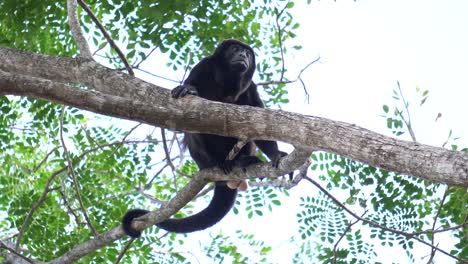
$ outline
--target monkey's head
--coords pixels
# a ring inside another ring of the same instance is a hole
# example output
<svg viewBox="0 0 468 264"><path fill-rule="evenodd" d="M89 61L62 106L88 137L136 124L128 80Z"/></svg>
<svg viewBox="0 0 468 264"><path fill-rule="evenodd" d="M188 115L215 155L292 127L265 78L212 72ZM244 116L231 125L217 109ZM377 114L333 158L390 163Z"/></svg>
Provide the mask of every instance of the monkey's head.
<svg viewBox="0 0 468 264"><path fill-rule="evenodd" d="M255 56L253 51L251 47L244 43L240 41L233 39L225 40L218 46L213 55L218 61L222 65L231 72L235 72L247 80L251 80L252 77L255 70Z"/></svg>

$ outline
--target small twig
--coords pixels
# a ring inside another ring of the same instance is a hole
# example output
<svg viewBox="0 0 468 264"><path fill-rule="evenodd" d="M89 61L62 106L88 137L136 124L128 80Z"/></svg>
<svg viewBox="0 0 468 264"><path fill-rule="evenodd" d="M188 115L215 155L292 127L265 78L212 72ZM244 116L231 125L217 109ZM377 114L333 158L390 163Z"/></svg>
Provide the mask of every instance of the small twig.
<svg viewBox="0 0 468 264"><path fill-rule="evenodd" d="M110 155L111 156L112 156L123 146L126 141L126 140L130 135L132 133L140 126L142 125L142 123L138 123L138 124L130 129L127 134L123 137L121 141Z"/></svg>
<svg viewBox="0 0 468 264"><path fill-rule="evenodd" d="M400 116L404 122L408 130L413 141L413 142L417 142L414 131L413 131L411 123L411 119L409 110L409 106L404 97L401 89L399 81L397 81L397 85L399 90L400 96L402 98L403 104L406 110L408 118L408 122L405 118L402 113L398 111L398 112Z"/></svg>
<svg viewBox="0 0 468 264"><path fill-rule="evenodd" d="M93 59L90 50L89 46L85 38L80 26L77 9L77 4L76 0L67 0L67 10L69 23L72 35L80 51L81 56L88 59Z"/></svg>
<svg viewBox="0 0 468 264"><path fill-rule="evenodd" d="M170 155L170 151L168 147L167 142L165 131L165 129L160 127L162 139L164 152L165 152L167 162L170 167L172 172L173 172L173 180L174 188L176 192L178 191L177 182L177 173L174 173L178 171L177 170L172 161Z"/></svg>
<svg viewBox="0 0 468 264"><path fill-rule="evenodd" d="M214 189L214 185L209 185L209 186L201 191L195 196L194 200L196 200L196 199L201 197L205 195Z"/></svg>
<svg viewBox="0 0 468 264"><path fill-rule="evenodd" d="M191 58L191 53L189 53L189 58L188 58L184 73L180 82L180 86L183 82L184 81L189 69L189 65Z"/></svg>
<svg viewBox="0 0 468 264"><path fill-rule="evenodd" d="M54 152L60 148L62 146L57 146L55 147L47 154L46 155L41 161L31 172L32 173L36 173L40 168L48 159L53 153Z"/></svg>
<svg viewBox="0 0 468 264"><path fill-rule="evenodd" d="M429 230L417 232L412 233L416 236L418 236L424 234L434 234L446 232L455 230L467 227L468 225L468 216L467 219L465 219L464 223L459 225L443 229L433 230Z"/></svg>
<svg viewBox="0 0 468 264"><path fill-rule="evenodd" d="M283 81L285 69L284 54L282 42L282 37L281 28L279 24L279 20L282 14L285 10L287 7L289 3L289 1L288 1L282 10L277 14L276 19L276 24L278 32L278 38L280 51L282 64L282 68L281 72L280 81Z"/></svg>
<svg viewBox="0 0 468 264"><path fill-rule="evenodd" d="M153 203L160 205L163 205L168 202L167 201L161 200L149 194L144 192L144 188L140 187L135 187L142 196L148 199Z"/></svg>
<svg viewBox="0 0 468 264"><path fill-rule="evenodd" d="M0 237L0 241L4 241L14 238L12 237L16 237L19 233L19 232L15 230L16 231L14 231L11 233L3 237Z"/></svg>
<svg viewBox="0 0 468 264"><path fill-rule="evenodd" d="M32 207L29 211L28 214L25 219L18 234L16 242L15 249L18 250L21 242L22 236L24 235L26 228L31 220L33 215L35 212L45 200L47 196L47 195L50 191L49 187L53 180L59 173L54 173L48 180L46 184L46 186L41 196L38 200Z"/></svg>
<svg viewBox="0 0 468 264"><path fill-rule="evenodd" d="M149 58L149 56L159 47L155 47L148 53L149 54L145 56L145 59ZM146 60L142 59L141 62L137 63L139 64L134 65L133 69L134 68L138 68L141 64L142 63Z"/></svg>
<svg viewBox="0 0 468 264"><path fill-rule="evenodd" d="M285 80L287 81L281 80L276 80L272 81L262 82L257 83L258 86L265 86L279 84L288 84L300 81L302 85L306 95L306 99L308 103L309 99L309 94L308 94L306 86L302 79L302 73L310 66L315 63L320 62L320 56L314 60L306 65L305 67L301 69L297 77L293 80Z"/></svg>
<svg viewBox="0 0 468 264"><path fill-rule="evenodd" d="M35 212L46 199L48 193L52 190L50 186L55 178L57 176L64 172L68 169L68 166L65 166L60 169L54 172L47 181L43 192L41 196L38 200L32 207L23 223L18 235L15 248L18 249L23 235L31 219ZM98 146L98 147L90 149L82 153L77 159L78 160L82 159L85 156L97 150L107 147L112 147L112 146L121 144L123 142L119 141L115 142ZM147 141L128 141L124 143L130 144L147 143Z"/></svg>
<svg viewBox="0 0 468 264"><path fill-rule="evenodd" d="M79 226L81 222L78 216L73 208L71 208L70 204L67 199L65 194L62 189L61 191L59 188L58 192L59 192L61 197L62 197L63 202L68 211L68 213L72 214L75 219L77 226Z"/></svg>
<svg viewBox="0 0 468 264"><path fill-rule="evenodd" d="M87 213L87 210L82 200L81 194L80 193L78 181L75 174L72 162L71 161L68 150L65 143L63 135L63 122L65 110L65 106L63 106L61 112L59 132L60 134L60 138L62 145L64 149L64 152L68 166L69 171L72 177L74 189L82 211L86 221L88 225L92 231L93 235L96 236L99 234L92 224Z"/></svg>
<svg viewBox="0 0 468 264"><path fill-rule="evenodd" d="M126 245L119 254L115 262L113 263L116 264L120 263L121 260L132 244L135 240L135 238L131 238Z"/></svg>
<svg viewBox="0 0 468 264"><path fill-rule="evenodd" d="M250 140L244 139L239 139L235 145L233 147L226 158L226 160L233 160L241 150L249 141Z"/></svg>
<svg viewBox="0 0 468 264"><path fill-rule="evenodd" d="M172 162L170 155L168 146L167 145L165 130L164 128L161 128L161 133L163 145L163 147L166 157L166 159L169 165L173 171L176 171L176 169L173 163Z"/></svg>
<svg viewBox="0 0 468 264"><path fill-rule="evenodd" d="M124 64L129 75L133 76L135 75L131 67L122 51L120 49L110 35L106 30L102 24L94 14L93 12L83 0L78 0L78 2L83 9L85 10L92 20L100 30L111 46L117 53L120 58Z"/></svg>
<svg viewBox="0 0 468 264"><path fill-rule="evenodd" d="M441 201L437 212L434 218L433 224L432 227L432 231L435 231L436 228L435 228L437 221L438 218L442 210L442 208L448 195L448 193L449 187L447 186ZM435 255L436 251L432 248L431 250L430 257L427 263L429 264L432 263L433 259ZM431 239L431 244L434 245L435 238L435 234L436 233L432 232Z"/></svg>
<svg viewBox="0 0 468 264"><path fill-rule="evenodd" d="M104 50L104 49L107 45L108 43L105 44L105 45L99 48L93 52L93 56L97 56L102 57L108 59L106 58L108 57L104 56L97 54L99 51Z"/></svg>
<svg viewBox="0 0 468 264"><path fill-rule="evenodd" d="M135 68L135 70L137 70L154 77L158 78L172 82L179 84L181 82L173 79L172 79L162 76L155 74L143 69L139 68ZM99 54L98 56L100 56Z"/></svg>
<svg viewBox="0 0 468 264"><path fill-rule="evenodd" d="M333 262L335 264L337 263L337 249L338 245L342 239L343 239L346 234L351 228L351 227L360 221L360 219L357 219L357 220L353 222L349 221L349 223L347 227L343 232L338 240L335 244L333 250L334 259ZM367 212L366 210L361 216L362 219Z"/></svg>
<svg viewBox="0 0 468 264"><path fill-rule="evenodd" d="M14 249L7 245L4 241L0 241L0 248L4 248L5 249L11 253L30 263L36 263L33 260L25 256L24 256L18 252ZM10 262L5 262L8 263Z"/></svg>
<svg viewBox="0 0 468 264"><path fill-rule="evenodd" d="M145 186L151 186L153 182L163 171L163 170L169 166L167 162L160 170L156 173L155 174L151 179Z"/></svg>
<svg viewBox="0 0 468 264"><path fill-rule="evenodd" d="M278 80L262 82L257 83L257 85L262 86L266 86L274 84L288 84L293 83L301 79L301 74L310 66L315 63L320 62L321 57L320 56L313 61L309 63L303 68L301 70L296 78L296 79L293 80L281 81L282 80L278 81Z"/></svg>
<svg viewBox="0 0 468 264"><path fill-rule="evenodd" d="M348 213L355 218L360 220L368 225L376 227L386 231L401 235L409 239L413 239L438 251L446 255L463 263L464 260L447 252L447 251L441 249L415 236L415 233L409 233L393 229L382 225L367 219L360 217L354 213L339 201L330 193L318 183L307 176L303 177L315 186L327 196L340 207Z"/></svg>

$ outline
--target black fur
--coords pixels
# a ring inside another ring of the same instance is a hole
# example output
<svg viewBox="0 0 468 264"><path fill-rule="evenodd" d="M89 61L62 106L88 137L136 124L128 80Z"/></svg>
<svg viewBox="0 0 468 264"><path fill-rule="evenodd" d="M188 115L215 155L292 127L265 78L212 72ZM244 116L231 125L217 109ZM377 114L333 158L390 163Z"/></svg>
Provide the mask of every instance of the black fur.
<svg viewBox="0 0 468 264"><path fill-rule="evenodd" d="M247 45L237 40L231 39L224 41L218 46L213 55L205 58L196 65L190 73L184 84L173 89L172 98L179 98L188 95L196 95L209 100L240 105L246 105L264 108L263 104L258 93L256 85L251 81L255 70L255 58L253 50ZM208 134L185 133L184 140L192 157L197 164L200 170L217 166L221 168L225 173L229 173L234 165L243 168L261 161L256 155L256 145L270 158L274 167L278 166L279 159L287 154L279 150L276 141L258 140L246 144L232 161L225 160L229 153L238 140L234 138ZM237 189L231 189L226 186L226 182L216 182L213 198L207 207L200 212L187 218L166 220L156 225L161 228L171 232L186 233L205 229L219 222L230 210L234 204L237 193ZM146 210L136 209L128 212L123 219L123 227L128 236L138 237L142 234L131 227L131 219L147 214Z"/></svg>

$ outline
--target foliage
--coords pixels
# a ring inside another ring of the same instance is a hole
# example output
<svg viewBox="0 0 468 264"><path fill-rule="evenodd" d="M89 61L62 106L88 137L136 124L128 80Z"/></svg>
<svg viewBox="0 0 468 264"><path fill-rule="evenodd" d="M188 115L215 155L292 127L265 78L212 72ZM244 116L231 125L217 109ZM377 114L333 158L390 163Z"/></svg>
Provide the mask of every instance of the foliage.
<svg viewBox="0 0 468 264"><path fill-rule="evenodd" d="M130 208L138 206L153 208L169 199L188 182L197 170L195 162L181 157L182 149L178 149L180 139L177 134L165 131L166 143L158 129L65 107L63 118L61 105L34 99L2 96L0 102L0 240L19 241L22 254L33 259L47 261L64 254L76 245L88 240L94 236L83 212L74 184L73 173L76 178L84 207L99 234L119 225L121 216ZM297 251L293 258L294 263L372 263L379 260L373 244L405 250L409 261L413 261L414 241L401 233L413 233L464 224L468 214L468 194L464 188L451 187L385 171L334 154L319 152L311 156L313 163L310 171L327 190L364 219L377 225L371 225L358 221L324 194L302 197L297 215L298 233L289 242L297 244ZM285 43L294 36L299 24L295 22L290 12L295 3L287 1L221 1L217 0L133 1L114 0L110 1L87 1L88 5L123 50L127 58L135 68L144 70L143 64L153 55L168 62L167 67L173 70L183 69L212 52L219 40L235 37L253 46L257 54L258 77L263 81L280 79L287 81L282 63L285 51L301 49L297 46L288 47ZM0 45L59 56L78 56L78 51L69 32L65 1L0 0ZM212 234L200 249L201 255L218 263L270 263L273 247L256 236L239 231L232 237L224 233ZM127 251L120 263L133 263L137 258L139 263L189 263L194 252L179 251L186 245L186 235L165 234L155 227L146 230L143 237L135 241ZM260 218L282 204L281 200L288 191L270 187L253 189L239 196L234 212L244 211L249 219ZM123 69L122 62L86 13L80 9L81 22L94 52L115 69ZM408 106L400 91L394 90L394 99L404 106L383 106L387 127L398 137L411 130ZM80 263L114 263L127 244L126 238L80 259ZM468 230L460 228L452 232L456 244L450 253L466 259L468 255ZM287 103L287 91L284 83L266 86L267 105ZM175 217L187 216L198 210L210 198L209 193L186 206ZM429 241L435 236L429 231L414 236ZM423 105L427 98L428 91L420 91ZM65 157L69 153L73 174ZM0 247L0 262L5 252Z"/></svg>
<svg viewBox="0 0 468 264"><path fill-rule="evenodd" d="M204 247L206 254L213 262L218 263L268 263L265 255L271 251L271 247L265 246L265 242L255 240L255 236L250 234L244 234L240 231L236 231L236 242L234 243L231 238L220 233L215 236L211 236L212 240L211 244ZM247 243L249 254L245 254L245 249L240 249L237 244Z"/></svg>

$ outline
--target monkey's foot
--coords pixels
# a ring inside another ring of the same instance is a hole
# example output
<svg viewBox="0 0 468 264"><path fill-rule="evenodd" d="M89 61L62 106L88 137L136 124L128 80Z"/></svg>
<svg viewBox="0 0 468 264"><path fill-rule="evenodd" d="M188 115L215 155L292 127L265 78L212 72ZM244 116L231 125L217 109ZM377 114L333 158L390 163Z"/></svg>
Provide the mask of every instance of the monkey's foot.
<svg viewBox="0 0 468 264"><path fill-rule="evenodd" d="M249 187L248 182L247 180L240 180L236 181L229 181L227 182L227 186L232 189L238 189L240 191L246 191L248 188Z"/></svg>

